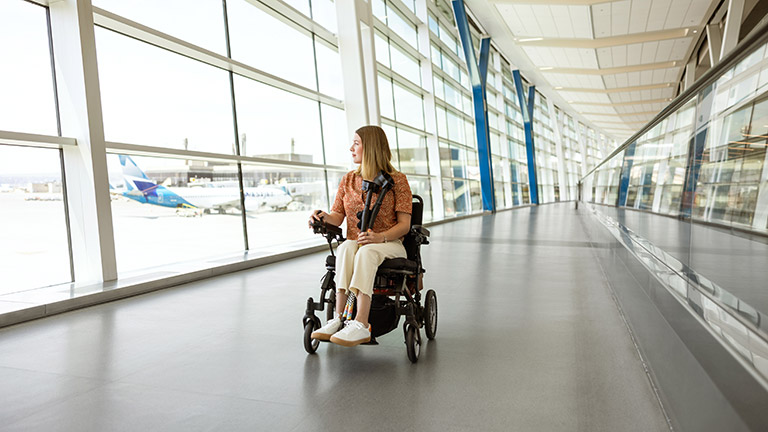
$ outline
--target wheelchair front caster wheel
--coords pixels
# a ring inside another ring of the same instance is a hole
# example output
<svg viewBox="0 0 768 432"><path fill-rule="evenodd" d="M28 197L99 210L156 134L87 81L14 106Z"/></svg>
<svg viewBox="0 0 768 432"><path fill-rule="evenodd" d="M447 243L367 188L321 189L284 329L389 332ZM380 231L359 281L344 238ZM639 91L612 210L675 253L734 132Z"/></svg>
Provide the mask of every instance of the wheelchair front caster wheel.
<svg viewBox="0 0 768 432"><path fill-rule="evenodd" d="M413 363L417 363L420 351L421 340L419 330L417 326L409 325L406 330L406 341L407 353L409 360Z"/></svg>
<svg viewBox="0 0 768 432"><path fill-rule="evenodd" d="M303 341L305 350L310 354L314 354L319 347L320 341L316 339L312 339L311 334L321 327L315 322L311 320L305 324L304 328L304 332Z"/></svg>

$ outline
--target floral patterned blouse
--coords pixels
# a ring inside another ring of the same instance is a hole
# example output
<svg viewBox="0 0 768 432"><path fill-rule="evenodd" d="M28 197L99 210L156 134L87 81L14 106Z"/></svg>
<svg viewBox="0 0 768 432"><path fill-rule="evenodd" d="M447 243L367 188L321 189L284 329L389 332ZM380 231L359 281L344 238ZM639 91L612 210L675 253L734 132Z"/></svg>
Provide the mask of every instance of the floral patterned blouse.
<svg viewBox="0 0 768 432"><path fill-rule="evenodd" d="M347 224L347 238L357 240L360 231L357 225L359 221L357 213L363 210L365 201L365 194L362 190L362 176L350 170L341 180L333 206L331 211L343 214L346 218ZM372 228L375 233L385 232L397 224L396 212L412 214L412 194L406 176L396 170L391 176L395 185L384 197L378 214ZM378 194L374 193L370 203L372 207L378 198Z"/></svg>

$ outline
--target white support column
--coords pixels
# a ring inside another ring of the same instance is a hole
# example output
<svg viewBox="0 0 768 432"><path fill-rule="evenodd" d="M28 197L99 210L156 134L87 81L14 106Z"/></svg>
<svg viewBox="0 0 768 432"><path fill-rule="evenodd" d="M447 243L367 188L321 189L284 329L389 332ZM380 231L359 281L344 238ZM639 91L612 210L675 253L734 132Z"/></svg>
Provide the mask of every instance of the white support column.
<svg viewBox="0 0 768 432"><path fill-rule="evenodd" d="M432 199L433 220L440 220L445 218L445 212L443 198L443 188L441 164L436 119L436 104L434 94L434 83L431 58L428 22L428 8L426 0L416 0L415 9L415 14L422 22L417 28L419 51L425 58L420 60L420 67L422 86L428 93L424 97L425 128L427 133L426 139Z"/></svg>
<svg viewBox="0 0 768 432"><path fill-rule="evenodd" d="M582 129L583 124L577 123L577 131L579 138L579 145L582 158L581 171L581 177L584 178L589 170L588 164L587 145L587 140L586 125Z"/></svg>
<svg viewBox="0 0 768 432"><path fill-rule="evenodd" d="M722 37L722 47L720 53L720 60L726 56L735 48L738 43L738 38L740 31L741 24L744 11L744 6L745 0L728 0L728 5L725 25Z"/></svg>
<svg viewBox="0 0 768 432"><path fill-rule="evenodd" d="M652 205L652 211L656 213L660 212L661 198L662 198L663 188L665 184L669 158L671 154L671 150L663 155L663 159L659 163L659 167L657 173L657 179L654 192L654 199ZM677 114L676 113L669 116L667 122L667 126L663 136L670 136L675 127L675 123Z"/></svg>
<svg viewBox="0 0 768 432"><path fill-rule="evenodd" d="M63 136L77 138L77 147L64 147L64 159L75 276L77 282L90 283L117 279L115 250L103 123L92 8L90 0L73 0L69 1L51 2L50 9L62 127Z"/></svg>
<svg viewBox="0 0 768 432"><path fill-rule="evenodd" d="M561 128L563 112L561 110L559 116L556 115L554 105L549 97L547 100L550 117L550 122L555 134L555 141L556 153L558 164L558 178L560 194L560 200L565 201L569 200L569 192L565 167L564 155L562 143L563 139Z"/></svg>
<svg viewBox="0 0 768 432"><path fill-rule="evenodd" d="M718 24L710 24L706 26L708 48L709 54L710 63L710 67L712 67L719 62L722 45L722 32Z"/></svg>
<svg viewBox="0 0 768 432"><path fill-rule="evenodd" d="M695 81L696 56L693 56L687 64L685 68L684 79L684 90L686 90L691 87L691 86Z"/></svg>
<svg viewBox="0 0 768 432"><path fill-rule="evenodd" d="M336 0L336 6L338 26L338 38L344 88L345 108L348 126L348 136L352 137L356 129L364 125L380 125L376 64L374 46L374 29L371 3L364 0Z"/></svg>
<svg viewBox="0 0 768 432"><path fill-rule="evenodd" d="M504 108L503 80L502 69L502 61L500 55L495 55L493 61L494 70L499 72L494 74L495 80L495 89L501 89L497 94L495 103L497 108L501 107L501 124L498 126L500 130L500 145L502 158L512 159L509 153L509 142L510 138L507 133L505 109ZM502 168L506 174L505 178L504 189L506 203L505 208L513 207L512 195L513 196L511 169L509 163L504 163Z"/></svg>

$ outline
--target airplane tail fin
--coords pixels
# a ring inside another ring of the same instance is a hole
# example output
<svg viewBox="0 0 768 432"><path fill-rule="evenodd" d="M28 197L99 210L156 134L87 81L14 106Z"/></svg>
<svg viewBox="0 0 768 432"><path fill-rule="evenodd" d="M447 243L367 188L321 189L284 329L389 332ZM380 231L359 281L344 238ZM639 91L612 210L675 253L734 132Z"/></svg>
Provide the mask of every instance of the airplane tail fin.
<svg viewBox="0 0 768 432"><path fill-rule="evenodd" d="M152 181L137 165L130 156L124 155L119 155L119 158L123 174L123 178L126 188L130 192L135 192L136 190L144 194L148 193L153 195L158 186L156 182Z"/></svg>
<svg viewBox="0 0 768 432"><path fill-rule="evenodd" d="M126 176L137 177L145 180L149 180L145 173L139 168L130 156L124 155L119 155L120 165L121 163L123 174Z"/></svg>

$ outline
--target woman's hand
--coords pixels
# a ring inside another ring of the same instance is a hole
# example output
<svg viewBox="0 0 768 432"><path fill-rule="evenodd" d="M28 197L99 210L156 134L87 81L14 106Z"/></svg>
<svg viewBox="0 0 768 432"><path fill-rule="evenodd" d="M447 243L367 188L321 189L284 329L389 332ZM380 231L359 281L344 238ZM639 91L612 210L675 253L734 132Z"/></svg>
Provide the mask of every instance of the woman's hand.
<svg viewBox="0 0 768 432"><path fill-rule="evenodd" d="M311 215L308 222L308 226L312 227L312 224L316 221L324 221L324 220L328 215L329 214L321 210L315 210Z"/></svg>
<svg viewBox="0 0 768 432"><path fill-rule="evenodd" d="M360 246L363 246L368 244L383 243L385 238L382 233L376 233L371 230L366 231L368 232L361 232L358 237L357 241Z"/></svg>

